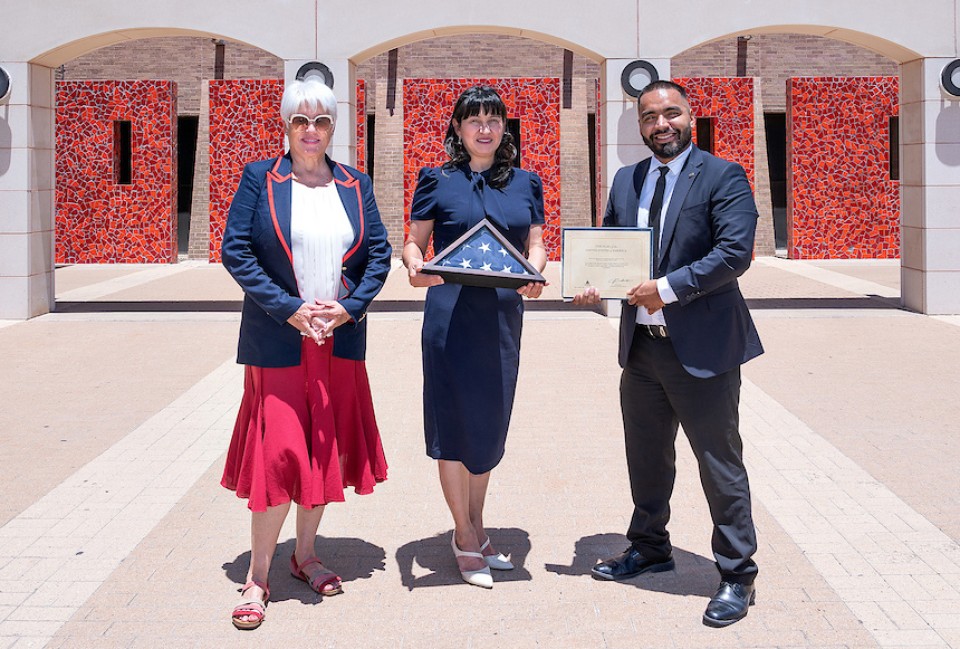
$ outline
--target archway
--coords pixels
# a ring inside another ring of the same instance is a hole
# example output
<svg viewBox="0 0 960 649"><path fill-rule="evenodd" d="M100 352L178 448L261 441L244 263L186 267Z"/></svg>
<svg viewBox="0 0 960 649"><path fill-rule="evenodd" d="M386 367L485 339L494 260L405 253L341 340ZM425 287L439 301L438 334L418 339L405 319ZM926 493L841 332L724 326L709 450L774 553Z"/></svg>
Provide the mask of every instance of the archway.
<svg viewBox="0 0 960 649"><path fill-rule="evenodd" d="M308 59L327 62L337 78L350 81L336 90L341 101L353 108L357 63L391 48L430 36L477 30L540 38L600 60L600 113L607 136L601 147L601 182L606 185L610 170L644 155L628 100L616 83L623 68L637 57L651 61L662 77L670 76L670 58L695 45L740 34L779 32L810 33L855 43L882 53L901 63L902 119L920 125L903 137L904 302L912 309L942 313L960 310L960 292L955 290L960 264L949 251L960 227L953 215L940 216L960 192L956 176L955 149L959 147L956 112L940 107L939 70L959 55L952 23L929 11L919 15L909 5L894 5L878 13L864 0L853 7L830 0L812 0L799 13L791 4L765 9L764 21L745 12L732 12L721 0L697 0L682 31L662 29L662 21L647 19L646 6L614 0L600 0L592 9L605 21L572 20L542 0L485 16L486 26L469 25L460 7L436 0L428 0L417 13L383 21L396 10L384 0L376 0L343 11L316 0L295 0L285 11L299 19L286 21L284 29L264 30L263 25L276 23L276 8L262 3L246 6L242 15L220 0L201 12L182 12L174 5L145 12L139 2L66 11L40 3L21 3L10 8L11 24L21 25L0 45L0 63L17 79L6 120L12 145L0 150L0 168L17 169L0 177L0 188L15 191L2 197L23 222L3 240L3 317L27 317L47 311L52 303L52 126L53 67L93 48L140 36L191 34L231 38L273 52L283 60L286 78ZM341 159L353 159L352 136L333 142Z"/></svg>
<svg viewBox="0 0 960 649"><path fill-rule="evenodd" d="M551 257L558 260L560 225L589 225L594 222L595 184L590 180L595 169L597 82L599 67L595 60L541 39L483 30L464 31L416 40L376 55L357 65L358 91L363 88L364 98L366 139L365 164L373 176L379 206L396 251L401 248L411 193L420 167L443 163L442 141L452 105L459 91L480 81L496 86L507 103L514 137L519 144L519 165L538 173L543 181L547 223L545 238Z"/></svg>
<svg viewBox="0 0 960 649"><path fill-rule="evenodd" d="M822 35L765 33L736 36L694 47L672 58L673 77L705 76L733 79L755 79L753 102L755 140L751 157L756 174L754 187L761 216L756 248L758 255L779 255L800 259L823 258L899 258L900 246L899 228L898 83L899 67L893 60L857 45ZM710 108L714 113L698 113L698 127L713 126L718 114L727 119L728 98ZM841 112L830 98L857 94L862 100L845 103ZM788 182L790 186L791 217L788 222ZM828 172L821 165L835 165Z"/></svg>

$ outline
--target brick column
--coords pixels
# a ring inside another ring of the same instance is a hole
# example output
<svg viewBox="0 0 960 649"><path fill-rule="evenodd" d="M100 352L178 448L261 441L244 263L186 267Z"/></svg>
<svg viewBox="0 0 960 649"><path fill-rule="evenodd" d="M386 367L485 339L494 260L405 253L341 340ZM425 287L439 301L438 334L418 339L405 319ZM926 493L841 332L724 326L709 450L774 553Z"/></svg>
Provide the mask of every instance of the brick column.
<svg viewBox="0 0 960 649"><path fill-rule="evenodd" d="M591 225L592 208L591 204L590 185L593 181L590 175L590 162L588 158L587 85L585 79L577 78L573 80L571 109L560 108L560 119L561 218L563 227L587 227ZM591 92L595 89L591 82Z"/></svg>
<svg viewBox="0 0 960 649"><path fill-rule="evenodd" d="M759 217L755 240L754 251L757 256L772 256L776 254L776 250L772 199L766 141L763 102L761 88L761 78L755 77L754 85L754 191Z"/></svg>
<svg viewBox="0 0 960 649"><path fill-rule="evenodd" d="M189 259L208 260L210 239L209 214L209 120L210 116L209 95L209 80L203 80L201 84L199 103L199 113L192 202L188 252Z"/></svg>
<svg viewBox="0 0 960 649"><path fill-rule="evenodd" d="M375 127L376 157L374 167L374 185L378 206L396 257L402 252L404 236L404 183L403 132L404 110L402 99L403 79L397 79L397 104L392 117L386 109L387 83L384 79L376 82L375 103L376 116Z"/></svg>

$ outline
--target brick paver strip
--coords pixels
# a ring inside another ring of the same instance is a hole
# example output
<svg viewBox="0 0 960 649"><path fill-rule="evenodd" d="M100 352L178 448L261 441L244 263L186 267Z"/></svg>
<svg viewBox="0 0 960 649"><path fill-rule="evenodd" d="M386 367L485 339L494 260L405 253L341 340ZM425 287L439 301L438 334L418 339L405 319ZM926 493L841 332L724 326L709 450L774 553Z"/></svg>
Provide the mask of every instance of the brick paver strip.
<svg viewBox="0 0 960 649"><path fill-rule="evenodd" d="M745 451L754 494L804 552L806 556L883 647L916 645L950 646L943 632L960 627L960 568L960 546L752 383L744 380L742 395L742 409ZM922 584L939 575L935 590L926 590Z"/></svg>
<svg viewBox="0 0 960 649"><path fill-rule="evenodd" d="M0 646L14 638L49 639L121 563L223 452L225 441L229 437L239 400L237 386L242 382L242 369L231 358L154 416L0 528L0 608Z"/></svg>

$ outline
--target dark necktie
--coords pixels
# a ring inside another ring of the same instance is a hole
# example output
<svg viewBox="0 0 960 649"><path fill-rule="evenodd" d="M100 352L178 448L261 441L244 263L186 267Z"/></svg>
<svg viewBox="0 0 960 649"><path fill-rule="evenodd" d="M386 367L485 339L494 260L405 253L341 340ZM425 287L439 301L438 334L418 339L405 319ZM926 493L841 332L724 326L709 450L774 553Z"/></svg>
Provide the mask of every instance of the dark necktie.
<svg viewBox="0 0 960 649"><path fill-rule="evenodd" d="M656 170L661 174L656 183L654 194L651 203L648 218L648 226L652 228L653 256L653 261L654 275L656 275L659 264L659 254L661 214L666 182L666 174L670 168L666 166L661 166Z"/></svg>

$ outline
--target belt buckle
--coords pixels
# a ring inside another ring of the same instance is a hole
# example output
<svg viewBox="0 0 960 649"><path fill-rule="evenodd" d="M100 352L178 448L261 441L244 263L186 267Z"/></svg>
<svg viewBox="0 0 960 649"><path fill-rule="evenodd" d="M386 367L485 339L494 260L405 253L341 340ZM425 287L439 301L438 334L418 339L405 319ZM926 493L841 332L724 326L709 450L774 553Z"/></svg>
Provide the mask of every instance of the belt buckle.
<svg viewBox="0 0 960 649"><path fill-rule="evenodd" d="M657 324L644 324L643 326L648 335L653 338L660 339L664 339L668 337L667 329L666 326Z"/></svg>

